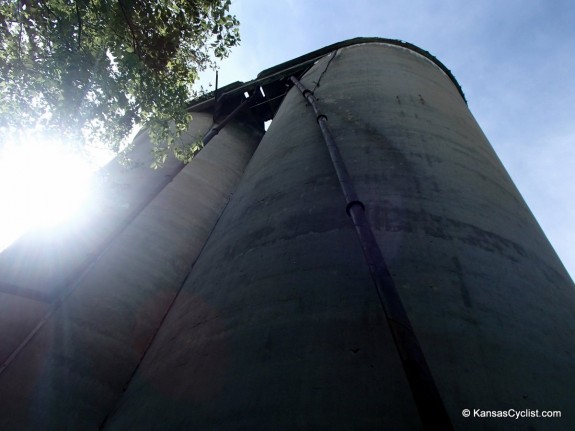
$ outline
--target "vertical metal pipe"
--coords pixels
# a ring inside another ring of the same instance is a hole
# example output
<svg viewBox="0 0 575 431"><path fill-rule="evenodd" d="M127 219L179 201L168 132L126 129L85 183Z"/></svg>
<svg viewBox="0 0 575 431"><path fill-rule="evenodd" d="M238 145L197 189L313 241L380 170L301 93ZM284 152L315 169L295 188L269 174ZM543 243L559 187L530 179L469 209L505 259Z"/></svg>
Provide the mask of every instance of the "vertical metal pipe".
<svg viewBox="0 0 575 431"><path fill-rule="evenodd" d="M250 96L244 100L242 102L239 106L232 111L229 115L224 118L221 123L209 130L202 140L204 145L206 144L224 128L237 114L243 110L250 104L258 97L258 93L255 89Z"/></svg>
<svg viewBox="0 0 575 431"><path fill-rule="evenodd" d="M449 430L453 429L448 415L434 381L430 370L395 285L365 214L365 206L358 197L351 179L332 134L327 123L327 117L320 111L315 96L293 76L289 78L313 108L346 201L346 211L352 220L373 280L407 378L425 430Z"/></svg>

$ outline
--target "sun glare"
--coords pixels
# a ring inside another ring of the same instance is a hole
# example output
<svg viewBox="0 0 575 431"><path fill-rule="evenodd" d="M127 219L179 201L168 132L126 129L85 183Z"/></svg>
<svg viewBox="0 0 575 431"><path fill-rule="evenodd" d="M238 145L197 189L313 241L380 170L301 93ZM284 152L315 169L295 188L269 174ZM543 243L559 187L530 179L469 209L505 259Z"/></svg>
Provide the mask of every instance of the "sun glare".
<svg viewBox="0 0 575 431"><path fill-rule="evenodd" d="M87 199L91 183L92 171L88 163L78 155L66 150L65 147L49 140L28 139L24 142L5 144L0 155L0 197L2 209L0 213L0 251L4 249L28 230L34 228L49 228L65 223L78 212Z"/></svg>

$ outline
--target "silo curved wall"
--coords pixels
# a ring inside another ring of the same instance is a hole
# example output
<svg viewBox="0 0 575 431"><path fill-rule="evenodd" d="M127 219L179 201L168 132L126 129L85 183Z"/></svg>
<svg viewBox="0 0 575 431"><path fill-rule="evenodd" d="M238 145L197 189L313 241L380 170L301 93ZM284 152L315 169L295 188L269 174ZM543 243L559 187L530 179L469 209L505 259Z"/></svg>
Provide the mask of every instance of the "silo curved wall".
<svg viewBox="0 0 575 431"><path fill-rule="evenodd" d="M432 61L407 49L379 42L342 48L317 62L301 80L315 92L362 200L449 413L457 429L484 429L489 423L461 417L462 409L504 410L513 409L563 410L561 420L533 420L529 425L539 429L575 426L565 413L573 408L570 392L575 385L574 355L575 301L574 285L452 82ZM296 89L291 89L249 164L240 184L203 251L173 309L106 429L160 429L161 424L202 429L418 429L420 422L352 225L345 213L345 203L313 112ZM526 422L509 420L491 426L522 429Z"/></svg>

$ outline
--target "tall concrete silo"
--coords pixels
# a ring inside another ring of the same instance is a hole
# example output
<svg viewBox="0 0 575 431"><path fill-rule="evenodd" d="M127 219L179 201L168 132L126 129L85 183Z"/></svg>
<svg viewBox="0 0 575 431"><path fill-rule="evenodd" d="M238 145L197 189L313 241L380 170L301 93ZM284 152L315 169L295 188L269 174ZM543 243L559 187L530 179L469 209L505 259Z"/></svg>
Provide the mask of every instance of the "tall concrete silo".
<svg viewBox="0 0 575 431"><path fill-rule="evenodd" d="M0 376L0 397L11 400L0 411L5 429L24 429L43 420L53 430L60 424L79 429L370 430L435 429L422 416L417 386L410 377L421 364L410 363L393 327L395 323L373 270L374 266L348 214L366 211L365 228L374 234L388 281L402 302L408 325L438 399L454 429L574 429L575 409L572 392L575 387L575 292L573 283L467 107L457 83L445 67L425 51L405 43L382 39L356 39L319 50L261 73L256 80L222 89L217 98L195 102L191 108L223 118L249 94L264 93L247 108L250 113L225 127L253 127L227 142L226 152L213 157L213 164L224 161L228 152L252 146L258 130L247 123L274 118L240 177L229 183L233 193L193 254L182 241L170 248L178 233L193 232L195 223L184 214L197 209L188 185L174 186L172 197L152 202L124 230L135 229L148 210L159 216L125 241L118 235L46 321L61 330L62 343L46 348L49 329L39 329L12 357ZM106 290L112 272L138 261L159 268L184 252L188 267L164 290L164 275L152 283L130 270ZM119 304L134 303L130 316L145 312L156 317L146 334L144 346L127 356L124 347L134 341ZM342 160L334 162L319 125L328 127ZM520 419L474 417L474 412L517 411ZM298 81L314 95L321 112L319 116L293 83ZM357 200L345 202L339 171L344 167L348 174L342 186L355 190ZM152 299L168 290L168 298L143 306L142 290ZM160 217L176 213L181 224L167 228ZM561 411L561 418L532 417L536 411ZM159 233L145 245L138 243L142 230ZM171 239L160 254L154 244L164 233ZM87 323L81 314L93 306ZM222 169L209 181L221 181ZM122 361L109 352L125 352ZM193 167L194 160L174 180ZM27 390L17 390L23 380ZM471 418L461 414L470 408Z"/></svg>

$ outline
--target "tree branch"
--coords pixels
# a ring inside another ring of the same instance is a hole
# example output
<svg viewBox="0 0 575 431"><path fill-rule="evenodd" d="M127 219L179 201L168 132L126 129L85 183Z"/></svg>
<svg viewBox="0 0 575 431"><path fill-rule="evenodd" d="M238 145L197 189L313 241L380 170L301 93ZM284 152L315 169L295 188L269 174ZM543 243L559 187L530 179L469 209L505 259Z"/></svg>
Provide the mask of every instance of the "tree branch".
<svg viewBox="0 0 575 431"><path fill-rule="evenodd" d="M135 51L140 59L141 61L140 52L140 51L134 29L133 24L126 11L124 7L123 2L122 0L118 0L118 3L121 9L122 13L131 33L132 37L132 42L134 51Z"/></svg>
<svg viewBox="0 0 575 431"><path fill-rule="evenodd" d="M82 20L79 8L78 1L79 0L75 0L75 4L76 12L78 23L78 51L81 47L81 43L82 25Z"/></svg>
<svg viewBox="0 0 575 431"><path fill-rule="evenodd" d="M59 16L53 12L53 10L48 6L44 0L40 0L39 2L50 14L54 16L54 17L58 22L61 20Z"/></svg>
<svg viewBox="0 0 575 431"><path fill-rule="evenodd" d="M21 64L23 63L22 60L22 44L23 24L23 20L21 14L22 9L22 5L19 1L18 5L17 14L17 19L19 24L18 43L18 59Z"/></svg>

